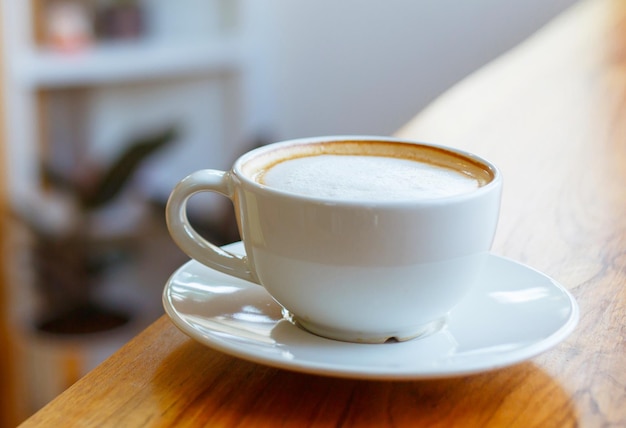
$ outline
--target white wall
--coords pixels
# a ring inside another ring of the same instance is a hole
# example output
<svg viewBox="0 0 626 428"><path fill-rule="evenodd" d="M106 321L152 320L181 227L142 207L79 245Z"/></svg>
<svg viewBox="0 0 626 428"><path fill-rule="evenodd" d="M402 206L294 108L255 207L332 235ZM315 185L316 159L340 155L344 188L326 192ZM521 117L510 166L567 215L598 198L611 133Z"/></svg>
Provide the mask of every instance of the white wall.
<svg viewBox="0 0 626 428"><path fill-rule="evenodd" d="M314 135L355 133L372 134L391 134L438 95L462 78L524 39L576 0L469 0L395 0L387 1L357 0L296 2L292 0L268 0L264 2L249 1L245 3L255 33L257 58L266 62L253 66L262 69L263 89L255 94L265 97L252 102L265 109L268 123L273 122L274 139L282 139Z"/></svg>

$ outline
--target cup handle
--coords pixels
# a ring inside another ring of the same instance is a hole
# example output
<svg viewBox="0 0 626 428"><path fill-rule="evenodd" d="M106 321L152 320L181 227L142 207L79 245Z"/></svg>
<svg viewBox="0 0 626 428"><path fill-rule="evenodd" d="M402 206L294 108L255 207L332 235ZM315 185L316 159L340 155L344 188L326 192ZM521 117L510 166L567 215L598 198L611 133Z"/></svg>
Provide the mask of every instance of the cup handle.
<svg viewBox="0 0 626 428"><path fill-rule="evenodd" d="M211 268L229 275L259 284L249 264L247 257L231 253L210 242L200 235L190 224L187 215L187 203L190 197L199 192L214 192L227 197L232 201L233 193L233 185L230 173L222 171L206 169L194 172L179 182L170 195L166 209L166 220L169 232L176 244L190 257Z"/></svg>

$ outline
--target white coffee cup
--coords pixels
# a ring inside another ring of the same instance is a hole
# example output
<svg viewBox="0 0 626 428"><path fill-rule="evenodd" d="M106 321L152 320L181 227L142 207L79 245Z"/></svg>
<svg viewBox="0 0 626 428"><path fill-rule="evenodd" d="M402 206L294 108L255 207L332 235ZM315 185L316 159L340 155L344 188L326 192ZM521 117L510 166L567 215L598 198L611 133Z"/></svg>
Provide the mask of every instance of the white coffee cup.
<svg viewBox="0 0 626 428"><path fill-rule="evenodd" d="M230 171L204 170L195 172L181 181L172 192L167 207L167 221L171 236L182 250L194 259L213 269L263 286L298 325L315 334L344 341L378 343L393 339L401 341L426 335L445 325L446 316L470 289L480 275L483 263L490 249L498 221L502 183L501 174L494 165L476 155L455 149L386 137L335 136L293 140L267 145L241 156ZM189 223L186 212L187 200L198 192L216 192L232 199L246 256L231 254L201 237ZM399 159L410 166L418 160L434 171L434 177L405 177L401 171L405 166L393 163ZM439 170L463 180L475 180L470 189L457 189L457 184L438 178ZM283 189L281 182L291 182L294 175L304 175L301 183ZM430 187L442 187L443 194L434 196L428 192ZM412 194L412 187L425 187L426 194ZM357 192L349 190L354 182L363 184ZM325 192L331 187L338 187L339 191ZM366 174L360 175L359 168L365 168ZM292 163L297 158L304 164ZM401 193L405 186L409 194Z"/></svg>

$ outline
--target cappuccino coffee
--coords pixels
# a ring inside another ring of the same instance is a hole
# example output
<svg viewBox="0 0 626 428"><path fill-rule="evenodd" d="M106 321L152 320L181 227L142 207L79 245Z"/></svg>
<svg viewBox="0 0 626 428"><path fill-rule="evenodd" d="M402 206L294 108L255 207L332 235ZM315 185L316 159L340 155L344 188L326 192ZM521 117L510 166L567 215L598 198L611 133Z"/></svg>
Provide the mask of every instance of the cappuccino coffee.
<svg viewBox="0 0 626 428"><path fill-rule="evenodd" d="M445 151L417 145L395 144L387 142L357 142L351 141L321 144L306 150L278 152L275 158L255 174L255 181L272 188L290 193L319 198L349 201L400 201L446 197L471 192L489 181L488 173L478 165Z"/></svg>
<svg viewBox="0 0 626 428"><path fill-rule="evenodd" d="M198 170L181 180L172 192L167 207L167 222L171 235L182 250L197 261L214 270L262 286L284 309L285 320L322 337L353 342L383 343L391 339L402 341L431 334L444 326L449 312L458 304L478 280L493 239L498 218L502 180L496 167L478 156L456 149L385 137L333 136L286 141L258 148L241 156L228 171L209 169ZM198 191L221 194L232 202L245 250L245 256L217 246L195 230L187 217L187 203Z"/></svg>

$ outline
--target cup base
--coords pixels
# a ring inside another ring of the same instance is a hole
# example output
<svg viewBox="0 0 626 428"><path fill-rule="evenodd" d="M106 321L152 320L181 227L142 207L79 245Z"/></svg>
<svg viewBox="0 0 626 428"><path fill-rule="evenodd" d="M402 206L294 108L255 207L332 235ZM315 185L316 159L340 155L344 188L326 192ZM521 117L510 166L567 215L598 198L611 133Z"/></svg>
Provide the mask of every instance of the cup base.
<svg viewBox="0 0 626 428"><path fill-rule="evenodd" d="M379 332L373 333L358 331L347 331L321 325L307 321L304 321L296 316L289 314L288 318L297 326L315 335L330 339L347 342L373 344L400 342L423 338L431 335L441 330L447 324L447 315L424 324L409 330L400 330L392 333L384 334Z"/></svg>

